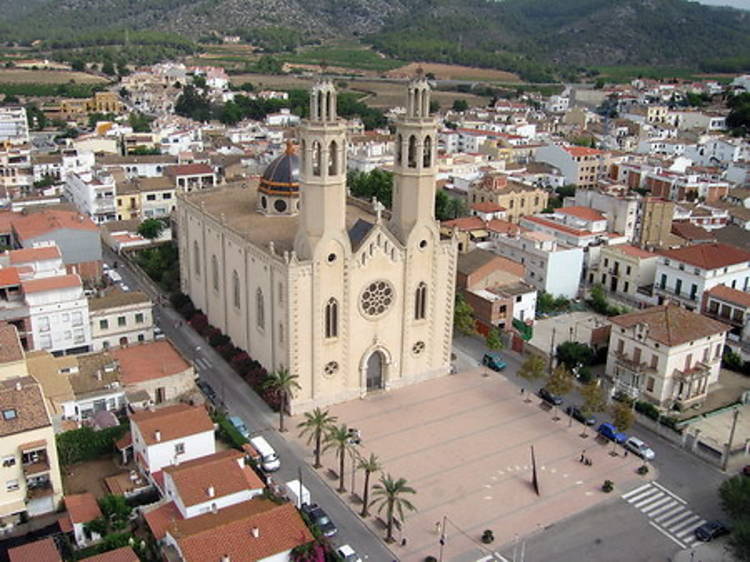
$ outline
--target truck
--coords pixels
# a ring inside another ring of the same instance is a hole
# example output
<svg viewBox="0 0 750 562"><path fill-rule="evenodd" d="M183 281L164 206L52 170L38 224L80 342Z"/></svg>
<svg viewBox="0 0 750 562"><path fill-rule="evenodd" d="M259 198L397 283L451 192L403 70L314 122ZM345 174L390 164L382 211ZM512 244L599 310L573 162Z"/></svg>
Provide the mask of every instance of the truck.
<svg viewBox="0 0 750 562"><path fill-rule="evenodd" d="M310 493L306 487L298 480L296 479L285 483L287 494L290 499L298 509L303 505L311 503Z"/></svg>

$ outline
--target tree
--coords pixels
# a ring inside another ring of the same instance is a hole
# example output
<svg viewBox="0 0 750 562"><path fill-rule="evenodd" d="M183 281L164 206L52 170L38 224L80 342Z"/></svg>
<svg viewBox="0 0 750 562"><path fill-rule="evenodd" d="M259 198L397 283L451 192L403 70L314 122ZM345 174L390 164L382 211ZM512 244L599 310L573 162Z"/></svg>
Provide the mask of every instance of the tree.
<svg viewBox="0 0 750 562"><path fill-rule="evenodd" d="M404 517L404 509L411 511L416 511L416 507L408 500L403 496L407 494L416 494L416 492L412 487L408 486L407 482L403 477L395 481L389 474L381 477L379 483L374 486L372 495L376 496L372 503L373 507L378 506L378 513L382 513L384 508L386 512L387 533L385 538L386 542L393 542L393 524L396 513L403 523Z"/></svg>
<svg viewBox="0 0 750 562"><path fill-rule="evenodd" d="M455 297L454 316L454 330L463 335L471 335L476 332L474 314L473 310L461 294L457 293Z"/></svg>
<svg viewBox="0 0 750 562"><path fill-rule="evenodd" d="M574 379L570 371L563 365L558 365L554 370L546 382L545 387L552 395L563 396L571 391L574 386ZM555 412L558 406L554 406ZM556 415L554 419L558 419Z"/></svg>
<svg viewBox="0 0 750 562"><path fill-rule="evenodd" d="M487 348L493 351L498 351L503 349L504 345L499 332L498 328L492 327L488 332L485 338L485 341Z"/></svg>
<svg viewBox="0 0 750 562"><path fill-rule="evenodd" d="M109 76L116 74L115 68L113 62L109 60L106 60L102 65L101 69L102 73L103 73Z"/></svg>
<svg viewBox="0 0 750 562"><path fill-rule="evenodd" d="M337 427L332 427L327 434L324 441L325 445L323 451L334 449L335 454L339 461L339 485L338 492L346 492L344 481L345 460L347 456L352 456L355 450L355 446L352 441L349 429L345 423Z"/></svg>
<svg viewBox="0 0 750 562"><path fill-rule="evenodd" d="M146 133L151 131L151 127L150 124L153 119L140 112L131 112L128 121L134 132L139 133Z"/></svg>
<svg viewBox="0 0 750 562"><path fill-rule="evenodd" d="M127 502L124 496L119 495L109 494L99 499L98 502L105 519L108 523L110 529L115 530L121 530L127 527L129 522L129 518L132 511L132 507Z"/></svg>
<svg viewBox="0 0 750 562"><path fill-rule="evenodd" d="M370 476L374 473L382 470L382 465L379 458L375 455L372 452L368 458L363 457L359 459L358 468L364 471L365 475L363 493L363 506L361 514L363 518L369 516L369 484Z"/></svg>
<svg viewBox="0 0 750 562"><path fill-rule="evenodd" d="M197 121L208 121L211 117L211 107L208 98L193 85L186 85L183 89L175 104L175 113L182 116L190 118Z"/></svg>
<svg viewBox="0 0 750 562"><path fill-rule="evenodd" d="M85 71L86 67L84 61L80 59L75 59L71 64L71 70L80 72Z"/></svg>
<svg viewBox="0 0 750 562"><path fill-rule="evenodd" d="M153 240L159 237L162 232L165 228L164 224L161 220L150 218L143 221L139 226L137 231L139 235L150 240Z"/></svg>
<svg viewBox="0 0 750 562"><path fill-rule="evenodd" d="M322 440L325 434L332 428L337 421L337 417L330 415L328 410L323 411L319 408L315 408L312 412L306 412L304 420L297 425L300 430L300 437L308 435L307 445L314 441L315 445L314 453L315 457L314 468L321 468L320 457Z"/></svg>
<svg viewBox="0 0 750 562"><path fill-rule="evenodd" d="M467 111L469 107L468 102L464 99L457 99L453 101L452 110L458 112L462 112Z"/></svg>
<svg viewBox="0 0 750 562"><path fill-rule="evenodd" d="M580 387L579 391L583 399L582 411L585 416L590 416L595 413L605 411L607 404L607 399L604 391L598 383L594 380ZM586 426L584 423L584 436L586 431Z"/></svg>
<svg viewBox="0 0 750 562"><path fill-rule="evenodd" d="M720 485L719 494L722 508L732 520L750 517L750 478L743 475L737 475L726 480Z"/></svg>
<svg viewBox="0 0 750 562"><path fill-rule="evenodd" d="M522 364L518 372L519 376L530 382L543 377L545 373L546 363L542 357L537 355L529 355L525 361Z"/></svg>
<svg viewBox="0 0 750 562"><path fill-rule="evenodd" d="M277 392L280 398L279 415L279 431L284 433L284 416L288 407L289 397L293 394L294 390L301 388L297 381L298 375L293 375L286 369L280 369L268 375L269 377L262 386L265 388Z"/></svg>
<svg viewBox="0 0 750 562"><path fill-rule="evenodd" d="M614 401L611 410L611 414L613 419L613 423L619 432L626 432L632 425L635 419L633 411L630 405L624 402Z"/></svg>
<svg viewBox="0 0 750 562"><path fill-rule="evenodd" d="M556 347L556 355L558 362L563 363L570 371L574 371L578 367L591 365L594 359L594 352L592 348L585 344L573 341L566 341Z"/></svg>
<svg viewBox="0 0 750 562"><path fill-rule="evenodd" d="M429 105L429 113L434 113L440 110L440 104L437 100L433 99L431 99Z"/></svg>

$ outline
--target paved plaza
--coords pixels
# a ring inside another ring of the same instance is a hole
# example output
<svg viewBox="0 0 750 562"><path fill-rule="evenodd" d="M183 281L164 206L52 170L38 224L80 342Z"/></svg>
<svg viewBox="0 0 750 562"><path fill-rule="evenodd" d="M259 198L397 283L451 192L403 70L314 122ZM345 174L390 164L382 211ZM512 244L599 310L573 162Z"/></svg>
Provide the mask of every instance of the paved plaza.
<svg viewBox="0 0 750 562"><path fill-rule="evenodd" d="M447 537L443 559L463 562L478 560L517 538L540 532L557 521L601 502L614 499L644 479L634 472L641 463L636 457L611 456L612 446L596 440L589 429L587 438L581 438L582 426L575 422L570 427L567 415L554 422L554 412L540 405L538 397L526 402L517 387L498 374L476 369L335 406L329 410L342 422L360 431L362 438L360 453L364 456L375 453L392 476L406 478L418 493L410 498L419 510L407 515L402 533L396 532L397 543L390 547L401 561L421 561L429 554L438 557L440 548L436 523L448 516ZM327 475L327 469L337 469L338 463L331 451L324 455L320 475L334 488L338 482ZM532 486L530 448L533 444L536 453L541 497L537 496ZM479 540L484 529L491 529L496 537L493 545L483 546ZM599 490L604 479L614 480L616 491L607 495ZM374 514L367 522L379 535L384 536ZM362 494L363 475L359 472L355 477L357 493ZM346 486L349 491L352 482L351 467L347 462ZM578 462L584 448L593 466ZM307 446L308 460L312 462L312 451ZM289 436L303 443L291 431Z"/></svg>

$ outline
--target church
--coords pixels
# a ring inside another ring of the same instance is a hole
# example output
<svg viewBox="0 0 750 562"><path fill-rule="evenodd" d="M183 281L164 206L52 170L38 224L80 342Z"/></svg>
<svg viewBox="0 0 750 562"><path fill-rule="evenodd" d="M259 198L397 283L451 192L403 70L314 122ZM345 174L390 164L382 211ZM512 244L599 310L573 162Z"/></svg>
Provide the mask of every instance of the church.
<svg viewBox="0 0 750 562"><path fill-rule="evenodd" d="M398 122L393 200L390 214L377 201L367 202L348 196L346 184L346 127L336 114L337 93L330 80L321 80L311 89L309 118L300 126L298 147L288 145L285 153L269 164L256 188L228 185L206 191L180 194L176 214L182 289L219 329L270 371L287 367L301 385L289 402L292 414L448 374L450 367L457 246L456 239L441 237L434 212L437 121L429 115L430 87L422 77L408 84L406 113Z"/></svg>

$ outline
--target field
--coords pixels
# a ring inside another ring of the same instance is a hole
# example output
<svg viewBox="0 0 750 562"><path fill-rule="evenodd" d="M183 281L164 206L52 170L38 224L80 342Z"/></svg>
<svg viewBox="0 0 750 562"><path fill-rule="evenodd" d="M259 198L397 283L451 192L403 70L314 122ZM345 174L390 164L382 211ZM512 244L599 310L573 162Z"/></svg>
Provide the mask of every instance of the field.
<svg viewBox="0 0 750 562"><path fill-rule="evenodd" d="M491 82L495 81L508 82L521 82L519 76L513 73L500 70L445 64L439 63L415 62L396 68L387 73L389 77L403 77L414 76L420 67L424 73L433 73L437 79L448 80L469 80Z"/></svg>
<svg viewBox="0 0 750 562"><path fill-rule="evenodd" d="M675 78L683 80L696 80L715 79L721 82L726 82L734 75L719 74L706 74L692 69L681 67L647 66L617 66L613 67L599 67L595 68L601 73L599 77L612 82L628 82L639 77L660 80L670 80Z"/></svg>
<svg viewBox="0 0 750 562"><path fill-rule="evenodd" d="M100 84L107 83L107 80L101 77L81 72L69 71L39 70L28 70L12 68L2 68L0 71L0 83L23 84L64 84L72 82L79 84Z"/></svg>
<svg viewBox="0 0 750 562"><path fill-rule="evenodd" d="M284 55L280 57L284 62L306 64L320 65L322 64L356 70L384 72L403 66L404 62L386 57L369 48L346 43L306 48L297 53Z"/></svg>

